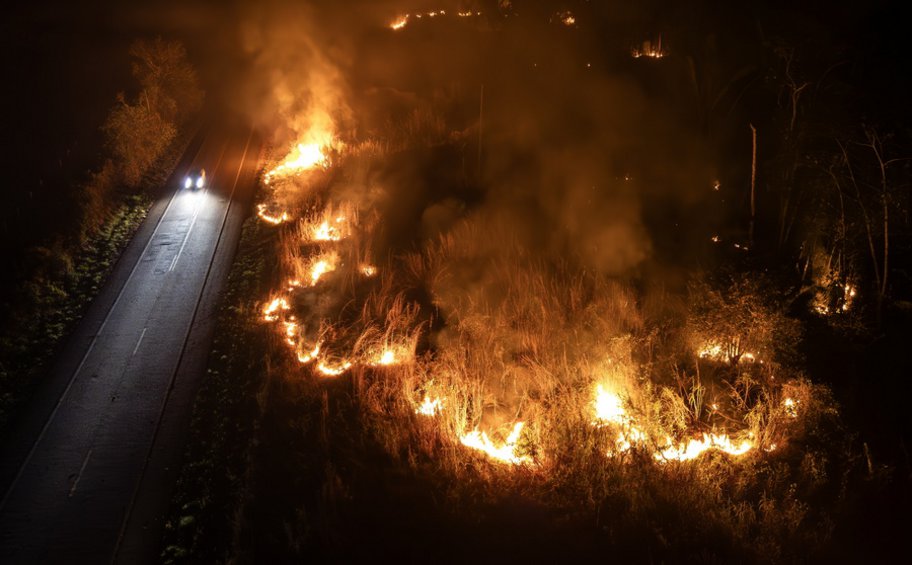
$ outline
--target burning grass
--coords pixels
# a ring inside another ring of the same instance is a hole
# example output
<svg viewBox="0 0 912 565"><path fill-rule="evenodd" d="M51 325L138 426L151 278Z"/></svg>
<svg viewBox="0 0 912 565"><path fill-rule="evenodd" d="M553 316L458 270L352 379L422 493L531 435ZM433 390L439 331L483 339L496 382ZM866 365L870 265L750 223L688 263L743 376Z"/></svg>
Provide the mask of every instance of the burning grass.
<svg viewBox="0 0 912 565"><path fill-rule="evenodd" d="M411 250L390 253L378 270L371 258L382 224L370 201L346 201L311 177L288 214L301 219L282 230L280 253L287 292L270 296L263 306L263 321L275 327L281 346L291 351L287 379L296 382L301 394L328 406L327 388L338 382L350 383L345 412L359 423L361 433L401 470L435 477L448 497L494 500L516 491L548 507L600 513L605 505L620 505L645 528L646 508L693 512L711 528L724 528L742 556L763 550L788 553L799 538L825 539L831 531L827 515L812 516L805 495L794 490L779 473L807 480L789 461L826 456L807 447L810 438L831 434L847 450L830 394L793 370L789 356L801 334L763 280L734 277L713 280L696 278L689 291L689 302L652 305L633 279L606 275L580 267L573 257L532 256L496 216L471 212L442 233ZM350 165L385 157L380 148L339 157ZM675 542L686 544L688 528L681 521ZM327 427L320 425L319 443L329 443ZM847 473L842 460L834 472Z"/></svg>

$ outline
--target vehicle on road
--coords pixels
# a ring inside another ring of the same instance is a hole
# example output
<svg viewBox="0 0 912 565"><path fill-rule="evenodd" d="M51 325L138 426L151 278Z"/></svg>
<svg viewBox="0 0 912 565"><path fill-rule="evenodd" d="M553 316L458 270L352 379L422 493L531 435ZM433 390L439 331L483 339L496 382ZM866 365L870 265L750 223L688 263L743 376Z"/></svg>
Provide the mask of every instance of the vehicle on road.
<svg viewBox="0 0 912 565"><path fill-rule="evenodd" d="M206 179L206 172L204 168L198 169L191 169L184 179L184 189L190 189L197 190L205 187Z"/></svg>

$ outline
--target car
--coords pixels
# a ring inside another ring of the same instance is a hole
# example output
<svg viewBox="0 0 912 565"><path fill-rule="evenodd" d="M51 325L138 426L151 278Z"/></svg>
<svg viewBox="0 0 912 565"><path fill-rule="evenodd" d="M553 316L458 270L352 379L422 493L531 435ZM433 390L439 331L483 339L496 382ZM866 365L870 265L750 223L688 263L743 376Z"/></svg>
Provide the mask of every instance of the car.
<svg viewBox="0 0 912 565"><path fill-rule="evenodd" d="M206 183L206 172L204 168L193 169L185 176L184 183L184 189L197 189L204 188Z"/></svg>

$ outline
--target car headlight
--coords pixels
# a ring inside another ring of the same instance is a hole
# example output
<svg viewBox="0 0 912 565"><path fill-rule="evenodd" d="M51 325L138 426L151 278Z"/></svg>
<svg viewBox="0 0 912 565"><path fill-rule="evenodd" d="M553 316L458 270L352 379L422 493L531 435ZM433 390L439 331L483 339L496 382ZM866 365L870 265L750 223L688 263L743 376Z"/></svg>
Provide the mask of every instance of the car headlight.
<svg viewBox="0 0 912 565"><path fill-rule="evenodd" d="M204 181L202 177L201 177L197 179L196 184L197 188L202 188L204 184Z"/></svg>
<svg viewBox="0 0 912 565"><path fill-rule="evenodd" d="M185 179L184 186L186 188L190 188L192 185L192 179L188 177Z"/></svg>

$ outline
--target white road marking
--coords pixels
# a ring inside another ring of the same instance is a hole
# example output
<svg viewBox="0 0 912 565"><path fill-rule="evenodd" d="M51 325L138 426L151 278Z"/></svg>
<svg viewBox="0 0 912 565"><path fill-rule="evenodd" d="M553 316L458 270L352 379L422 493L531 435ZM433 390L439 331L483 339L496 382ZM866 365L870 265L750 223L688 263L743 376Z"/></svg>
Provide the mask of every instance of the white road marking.
<svg viewBox="0 0 912 565"><path fill-rule="evenodd" d="M139 348L142 341L147 330L147 327L144 327L140 336L132 353L132 357L133 355L134 357Z"/></svg>
<svg viewBox="0 0 912 565"><path fill-rule="evenodd" d="M90 448L75 479L75 480L69 492L68 497L72 497L76 490L80 479L84 471L93 452L94 448Z"/></svg>
<svg viewBox="0 0 912 565"><path fill-rule="evenodd" d="M173 204L178 193L176 190L171 196L162 214L157 220L153 230L110 307L106 313L100 326L91 341L79 364L71 376L66 386L26 456L22 462L15 476L0 501L0 513L4 509L24 472L42 441L73 386L77 376L81 372L113 313L119 304L135 273L143 260Z"/></svg>
<svg viewBox="0 0 912 565"><path fill-rule="evenodd" d="M169 271L173 271L184 249L198 217L203 199L197 199L196 207L190 226L185 235L179 250L170 264ZM205 196L207 190L206 188L200 196Z"/></svg>

